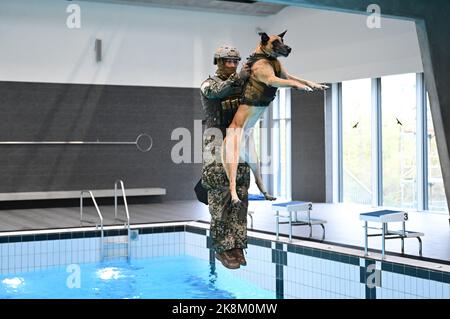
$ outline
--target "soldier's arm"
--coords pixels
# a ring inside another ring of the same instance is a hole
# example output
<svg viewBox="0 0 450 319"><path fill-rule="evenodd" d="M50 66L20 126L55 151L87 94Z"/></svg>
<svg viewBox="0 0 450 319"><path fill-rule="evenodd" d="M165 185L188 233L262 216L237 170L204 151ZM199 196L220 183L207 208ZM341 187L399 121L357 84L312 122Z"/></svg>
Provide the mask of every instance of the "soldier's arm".
<svg viewBox="0 0 450 319"><path fill-rule="evenodd" d="M230 95L234 93L236 89L241 87L243 85L243 81L238 77L240 76L236 74L232 74L230 78L224 81L216 81L210 78L202 83L201 87L201 91L203 95L207 98L212 99L218 99L223 98Z"/></svg>

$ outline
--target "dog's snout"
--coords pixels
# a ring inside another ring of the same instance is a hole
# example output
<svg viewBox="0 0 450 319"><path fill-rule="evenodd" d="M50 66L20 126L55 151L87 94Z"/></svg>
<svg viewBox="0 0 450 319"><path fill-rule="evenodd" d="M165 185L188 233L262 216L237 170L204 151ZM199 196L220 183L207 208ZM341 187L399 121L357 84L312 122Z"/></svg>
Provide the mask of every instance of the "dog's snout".
<svg viewBox="0 0 450 319"><path fill-rule="evenodd" d="M287 52L290 53L291 53L292 49L291 47L287 47Z"/></svg>

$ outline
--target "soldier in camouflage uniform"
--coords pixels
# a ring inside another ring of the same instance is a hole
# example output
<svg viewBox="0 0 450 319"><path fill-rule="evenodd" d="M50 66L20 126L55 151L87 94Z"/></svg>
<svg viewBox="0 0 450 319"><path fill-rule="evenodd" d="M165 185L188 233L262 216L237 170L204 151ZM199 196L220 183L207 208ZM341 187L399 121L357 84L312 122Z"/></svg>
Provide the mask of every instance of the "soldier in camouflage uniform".
<svg viewBox="0 0 450 319"><path fill-rule="evenodd" d="M221 160L221 153L222 141L226 134L226 129L230 124L239 105L244 83L248 76L248 70L244 67L240 73L236 73L240 57L239 53L235 48L224 46L215 51L214 64L218 66L216 74L203 82L201 86L201 97L206 119L206 131L203 138L203 158L202 185L208 192L208 201L211 218L210 231L217 259L221 261L224 266L231 269L237 269L242 265L246 265L243 249L247 248L247 225L248 191L250 184L250 166L244 162L238 165L237 178L237 191L243 202L239 205L232 205L228 179Z"/></svg>

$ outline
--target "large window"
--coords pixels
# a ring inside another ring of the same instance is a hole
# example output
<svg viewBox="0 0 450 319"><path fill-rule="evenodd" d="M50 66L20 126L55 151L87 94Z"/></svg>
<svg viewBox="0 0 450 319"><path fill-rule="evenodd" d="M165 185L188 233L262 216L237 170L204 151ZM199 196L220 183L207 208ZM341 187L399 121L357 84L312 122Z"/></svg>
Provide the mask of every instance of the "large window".
<svg viewBox="0 0 450 319"><path fill-rule="evenodd" d="M417 207L416 170L416 144L417 140L416 133L416 79L417 81L416 73L383 77L381 81L382 136L383 181L383 204L386 206L392 206L410 208Z"/></svg>
<svg viewBox="0 0 450 319"><path fill-rule="evenodd" d="M273 193L275 197L287 199L291 199L291 102L290 89L279 89L276 97L273 103L273 119L272 142L272 152L273 156L272 160L273 166Z"/></svg>
<svg viewBox="0 0 450 319"><path fill-rule="evenodd" d="M255 126L254 135L258 156L261 162L261 170L265 187L271 194L280 199L290 200L292 192L291 189L291 99L290 89L278 89L278 91L272 104ZM249 192L253 194L260 194L259 190L256 185L253 174L252 173Z"/></svg>
<svg viewBox="0 0 450 319"><path fill-rule="evenodd" d="M429 100L427 97L427 120L428 160L428 210L433 211L448 211L447 203L444 189L443 180L439 158L437 148L436 139L436 135L434 129L431 112Z"/></svg>
<svg viewBox="0 0 450 319"><path fill-rule="evenodd" d="M337 126L338 146L335 151L337 163L339 200L347 202L423 210L449 212L445 194L434 129L428 100L425 96L425 88L423 74L403 74L373 79L367 79L344 82L340 85L336 85L338 98L333 99L338 107L334 108L340 115Z"/></svg>
<svg viewBox="0 0 450 319"><path fill-rule="evenodd" d="M343 154L342 158L343 162L343 198L344 202L348 202L364 204L370 204L372 199L371 184L371 83L371 79L350 81L342 83L342 144Z"/></svg>

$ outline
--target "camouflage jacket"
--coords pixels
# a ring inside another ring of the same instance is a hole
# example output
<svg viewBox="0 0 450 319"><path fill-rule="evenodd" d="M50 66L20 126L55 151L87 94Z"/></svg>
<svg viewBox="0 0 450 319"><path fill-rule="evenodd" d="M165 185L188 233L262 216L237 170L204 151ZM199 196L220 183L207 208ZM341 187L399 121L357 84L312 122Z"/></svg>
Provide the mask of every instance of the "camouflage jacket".
<svg viewBox="0 0 450 319"><path fill-rule="evenodd" d="M227 79L220 78L216 73L216 75L205 80L201 86L201 100L206 122L206 128L216 127L221 129L225 137L225 130L230 124L239 105L245 81L243 79L245 75L234 73Z"/></svg>

